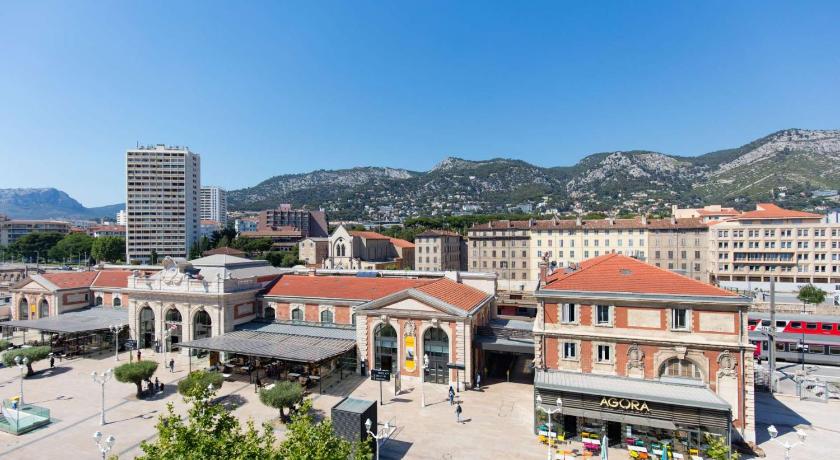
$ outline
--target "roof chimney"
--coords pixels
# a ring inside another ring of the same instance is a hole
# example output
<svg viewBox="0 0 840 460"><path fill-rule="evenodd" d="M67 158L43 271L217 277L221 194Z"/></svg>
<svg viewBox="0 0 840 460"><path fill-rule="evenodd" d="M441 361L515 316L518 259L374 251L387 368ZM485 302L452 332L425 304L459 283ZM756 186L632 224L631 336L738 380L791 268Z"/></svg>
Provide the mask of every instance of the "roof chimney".
<svg viewBox="0 0 840 460"><path fill-rule="evenodd" d="M544 260L539 262L538 267L539 265L539 280L544 283L548 274L548 263Z"/></svg>
<svg viewBox="0 0 840 460"><path fill-rule="evenodd" d="M677 216L673 215L671 217L671 223L672 225L676 225L677 221L676 217Z"/></svg>
<svg viewBox="0 0 840 460"><path fill-rule="evenodd" d="M642 213L641 220L643 226L647 226L648 222L647 215Z"/></svg>

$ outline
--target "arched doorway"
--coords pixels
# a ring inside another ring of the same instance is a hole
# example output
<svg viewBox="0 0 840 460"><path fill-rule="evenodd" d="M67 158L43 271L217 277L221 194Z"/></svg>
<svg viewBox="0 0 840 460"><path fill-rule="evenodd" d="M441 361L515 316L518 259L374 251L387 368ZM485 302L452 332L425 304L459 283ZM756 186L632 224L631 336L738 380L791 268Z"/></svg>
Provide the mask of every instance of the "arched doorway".
<svg viewBox="0 0 840 460"><path fill-rule="evenodd" d="M374 331L374 368L395 372L398 367L398 343L396 330L390 324L382 323L377 326Z"/></svg>
<svg viewBox="0 0 840 460"><path fill-rule="evenodd" d="M182 317L179 311L175 307L170 307L165 314L165 327L170 331L169 349L173 350L177 348L177 344L180 343L182 336Z"/></svg>
<svg viewBox="0 0 840 460"><path fill-rule="evenodd" d="M118 297L114 297L113 299L112 306L115 307L120 307L121 305L121 299Z"/></svg>
<svg viewBox="0 0 840 460"><path fill-rule="evenodd" d="M263 316L265 320L270 321L274 321L275 319L275 312L274 308L270 307L266 307L264 310Z"/></svg>
<svg viewBox="0 0 840 460"><path fill-rule="evenodd" d="M426 355L430 360L426 372L425 381L433 383L445 384L449 384L449 372L447 365L449 362L449 340L447 335L444 330L438 327L431 327L424 332L423 339L424 360Z"/></svg>
<svg viewBox="0 0 840 460"><path fill-rule="evenodd" d="M291 312L291 320L294 321L303 321L303 313L302 309L298 308L294 308Z"/></svg>
<svg viewBox="0 0 840 460"><path fill-rule="evenodd" d="M149 307L147 306L141 309L139 317L139 328L138 330L139 348L148 348L152 346L155 339L155 318L154 311Z"/></svg>
<svg viewBox="0 0 840 460"><path fill-rule="evenodd" d="M95 301L95 306L101 306L103 303L103 298L100 296L96 296Z"/></svg>
<svg viewBox="0 0 840 460"><path fill-rule="evenodd" d="M212 334L211 329L212 323L210 315L205 310L201 310L194 316L193 333L193 340L211 337Z"/></svg>
<svg viewBox="0 0 840 460"><path fill-rule="evenodd" d="M42 299L39 303L39 318L43 318L48 317L50 313L49 308L49 304L47 300L46 299Z"/></svg>
<svg viewBox="0 0 840 460"><path fill-rule="evenodd" d="M18 320L29 320L29 305L28 301L25 297L20 300L19 307L19 311Z"/></svg>

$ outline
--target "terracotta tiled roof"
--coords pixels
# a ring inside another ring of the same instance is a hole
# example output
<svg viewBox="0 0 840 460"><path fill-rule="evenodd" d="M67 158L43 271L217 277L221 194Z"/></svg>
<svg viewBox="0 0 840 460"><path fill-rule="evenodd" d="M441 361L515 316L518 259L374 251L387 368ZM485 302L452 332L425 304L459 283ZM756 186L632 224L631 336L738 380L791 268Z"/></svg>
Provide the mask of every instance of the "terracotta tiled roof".
<svg viewBox="0 0 840 460"><path fill-rule="evenodd" d="M416 235L416 237L427 237L448 236L460 236L460 234L452 231L435 229L430 229Z"/></svg>
<svg viewBox="0 0 840 460"><path fill-rule="evenodd" d="M822 215L807 212L784 209L772 203L760 203L756 205L756 210L745 212L734 218L737 220L763 219L805 218L808 219L821 219Z"/></svg>
<svg viewBox="0 0 840 460"><path fill-rule="evenodd" d="M53 273L46 273L42 275L44 278L55 285L60 289L78 288L85 287L90 287L92 283L99 273L95 271L89 271L87 272Z"/></svg>
<svg viewBox="0 0 840 460"><path fill-rule="evenodd" d="M673 221L669 218L665 219L647 219L646 225L640 217L621 219L600 219L582 220L580 225L573 219L558 219L523 221L496 221L489 224L474 225L470 230L501 230L510 228L515 229L550 230L558 229L562 230L589 229L607 230L612 229L644 229L648 228L663 229L706 228L707 225L697 218L684 218Z"/></svg>
<svg viewBox="0 0 840 460"><path fill-rule="evenodd" d="M582 262L578 270L571 272L560 270L547 278L547 284L542 288L546 290L567 291L602 292L704 296L725 296L738 297L735 293L704 283L623 255L615 254L608 254Z"/></svg>
<svg viewBox="0 0 840 460"><path fill-rule="evenodd" d="M366 300L374 300L410 288L415 288L433 282L433 280L394 278L365 278L349 276L321 276L283 275L265 295L270 296L277 296Z"/></svg>
<svg viewBox="0 0 840 460"><path fill-rule="evenodd" d="M397 238L389 238L390 242L395 246L403 248L414 248L416 244L409 242L409 241Z"/></svg>
<svg viewBox="0 0 840 460"><path fill-rule="evenodd" d="M368 239L388 239L390 238L377 232L369 231L350 231L349 234L354 237L358 237Z"/></svg>
<svg viewBox="0 0 840 460"><path fill-rule="evenodd" d="M233 256L242 257L245 255L245 252L234 248L226 247L222 247L204 251L201 256L207 256L219 254L224 255L229 255Z"/></svg>
<svg viewBox="0 0 840 460"><path fill-rule="evenodd" d="M489 294L477 289L451 280L447 278L441 278L429 283L418 287L415 289L458 308L469 311L478 306L489 297Z"/></svg>
<svg viewBox="0 0 840 460"><path fill-rule="evenodd" d="M706 215L711 216L719 215L736 216L741 213L733 208L723 208L718 211L712 211L700 208L695 211L702 216Z"/></svg>
<svg viewBox="0 0 840 460"><path fill-rule="evenodd" d="M127 279L131 274L131 270L105 270L98 272L99 274L91 285L95 287L124 288L127 287Z"/></svg>

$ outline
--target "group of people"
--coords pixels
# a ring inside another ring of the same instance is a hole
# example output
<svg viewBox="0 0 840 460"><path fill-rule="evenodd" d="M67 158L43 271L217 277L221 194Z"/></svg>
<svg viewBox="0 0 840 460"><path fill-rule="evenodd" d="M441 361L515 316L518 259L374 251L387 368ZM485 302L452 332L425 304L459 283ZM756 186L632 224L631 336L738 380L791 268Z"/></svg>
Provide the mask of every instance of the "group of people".
<svg viewBox="0 0 840 460"><path fill-rule="evenodd" d="M164 385L156 376L154 382L150 379L146 379L147 388L146 393L150 396L164 391Z"/></svg>

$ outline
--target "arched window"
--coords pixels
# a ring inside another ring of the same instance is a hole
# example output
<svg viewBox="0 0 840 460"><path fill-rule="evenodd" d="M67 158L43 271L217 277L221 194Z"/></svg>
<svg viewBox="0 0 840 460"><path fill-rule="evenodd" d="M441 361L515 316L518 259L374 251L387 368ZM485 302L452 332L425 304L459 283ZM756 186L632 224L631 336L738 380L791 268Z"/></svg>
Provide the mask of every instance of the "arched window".
<svg viewBox="0 0 840 460"><path fill-rule="evenodd" d="M397 334L395 329L390 325L386 323L382 323L377 326L374 331L374 368L393 371L397 370L398 366L398 353Z"/></svg>
<svg viewBox="0 0 840 460"><path fill-rule="evenodd" d="M449 338L442 328L438 327L433 327L427 329L423 335L423 360L427 355L429 358L429 364L426 370L426 381L434 383L445 384L449 383L449 370L447 365L450 361L449 344Z"/></svg>
<svg viewBox="0 0 840 460"><path fill-rule="evenodd" d="M44 318L49 316L49 304L47 300L46 299L42 299L39 304L39 318Z"/></svg>
<svg viewBox="0 0 840 460"><path fill-rule="evenodd" d="M291 317L292 321L303 321L303 311L299 308L294 308L291 312Z"/></svg>
<svg viewBox="0 0 840 460"><path fill-rule="evenodd" d="M166 323L179 323L182 321L182 317L180 311L175 308L171 308L166 312L165 319Z"/></svg>
<svg viewBox="0 0 840 460"><path fill-rule="evenodd" d="M660 368L660 377L683 378L699 380L703 380L700 368L696 364L689 360L685 359L681 359L674 357L664 362Z"/></svg>
<svg viewBox="0 0 840 460"><path fill-rule="evenodd" d="M211 337L211 327L212 323L211 318L208 312L204 310L200 310L194 317L193 334L193 340Z"/></svg>
<svg viewBox="0 0 840 460"><path fill-rule="evenodd" d="M121 306L121 300L119 297L115 297L113 300L113 305L114 307L118 307Z"/></svg>
<svg viewBox="0 0 840 460"><path fill-rule="evenodd" d="M273 321L275 318L275 312L274 308L270 307L265 307L263 315L265 320Z"/></svg>
<svg viewBox="0 0 840 460"><path fill-rule="evenodd" d="M332 323L333 321L333 313L329 310L323 310L320 315L320 319L322 323Z"/></svg>
<svg viewBox="0 0 840 460"><path fill-rule="evenodd" d="M139 346L142 348L146 348L151 347L155 338L155 315L153 310L150 307L146 306L141 309L139 316L139 334L138 336L140 340Z"/></svg>
<svg viewBox="0 0 840 460"><path fill-rule="evenodd" d="M95 305L97 306L101 306L103 303L103 298L100 296L96 296L95 301Z"/></svg>
<svg viewBox="0 0 840 460"><path fill-rule="evenodd" d="M25 320L29 319L29 306L27 298L21 298L19 305L19 311L18 320Z"/></svg>
<svg viewBox="0 0 840 460"><path fill-rule="evenodd" d="M169 345L170 349L175 349L180 342L183 335L182 316L179 310L172 305L165 313L165 326L169 333Z"/></svg>

